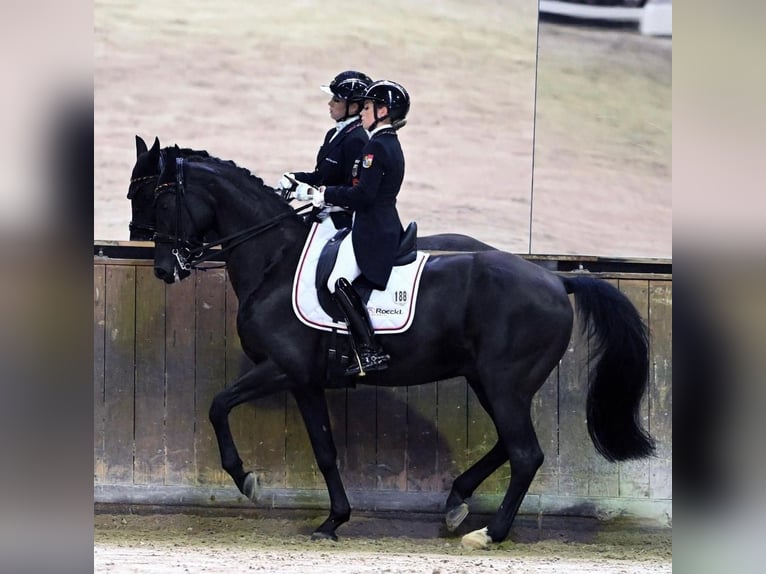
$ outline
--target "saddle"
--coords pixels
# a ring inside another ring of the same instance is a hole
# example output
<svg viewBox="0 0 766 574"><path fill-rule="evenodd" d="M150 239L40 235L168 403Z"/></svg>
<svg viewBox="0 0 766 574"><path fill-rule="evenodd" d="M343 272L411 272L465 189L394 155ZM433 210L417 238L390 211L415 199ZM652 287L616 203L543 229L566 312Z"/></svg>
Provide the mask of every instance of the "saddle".
<svg viewBox="0 0 766 574"><path fill-rule="evenodd" d="M317 263L316 278L315 284L319 303L325 312L336 321L341 322L345 319L335 303L332 295L327 287L327 281L336 263L339 249L343 239L350 233L351 228L342 228L325 244ZM394 267L407 265L415 261L417 256L417 225L414 221L409 223L400 241L395 260ZM360 276L352 284L366 305L374 288L365 278Z"/></svg>
<svg viewBox="0 0 766 574"><path fill-rule="evenodd" d="M325 331L338 331L345 334L346 328L344 319L327 287L327 281L336 262L341 241L349 234L349 229L338 230L329 218L312 225L296 270L292 295L293 309L298 319L309 327ZM358 278L353 284L365 303L375 332L381 334L393 334L405 332L413 322L416 307L418 287L429 253L416 251L417 237L416 223L411 223L402 236L394 267L384 290L374 288L365 278Z"/></svg>

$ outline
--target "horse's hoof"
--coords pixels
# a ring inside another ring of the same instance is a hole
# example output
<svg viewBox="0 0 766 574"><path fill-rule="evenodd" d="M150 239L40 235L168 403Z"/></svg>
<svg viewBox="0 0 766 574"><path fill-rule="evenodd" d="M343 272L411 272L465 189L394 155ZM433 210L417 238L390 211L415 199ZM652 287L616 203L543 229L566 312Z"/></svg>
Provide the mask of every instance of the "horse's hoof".
<svg viewBox="0 0 766 574"><path fill-rule="evenodd" d="M484 549L493 541L487 533L487 526L479 530L476 530L464 536L461 541L461 545L465 548L470 549Z"/></svg>
<svg viewBox="0 0 766 574"><path fill-rule="evenodd" d="M469 513L469 506L464 502L456 507L448 511L445 518L447 528L449 532L455 531L461 523L462 523Z"/></svg>
<svg viewBox="0 0 766 574"><path fill-rule="evenodd" d="M260 489L260 479L251 472L246 475L243 485L243 492L252 502L257 502L258 498L258 492Z"/></svg>
<svg viewBox="0 0 766 574"><path fill-rule="evenodd" d="M326 540L330 540L336 542L338 541L338 536L334 533L328 534L323 532L315 531L311 536L311 540L315 541Z"/></svg>

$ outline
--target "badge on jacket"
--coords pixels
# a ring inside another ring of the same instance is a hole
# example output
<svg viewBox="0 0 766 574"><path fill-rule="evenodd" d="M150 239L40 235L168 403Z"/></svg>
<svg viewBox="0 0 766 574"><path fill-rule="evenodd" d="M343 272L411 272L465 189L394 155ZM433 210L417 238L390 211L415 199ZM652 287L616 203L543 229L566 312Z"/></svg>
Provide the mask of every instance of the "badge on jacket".
<svg viewBox="0 0 766 574"><path fill-rule="evenodd" d="M373 154L368 154L364 156L362 164L364 168L370 168L373 162Z"/></svg>

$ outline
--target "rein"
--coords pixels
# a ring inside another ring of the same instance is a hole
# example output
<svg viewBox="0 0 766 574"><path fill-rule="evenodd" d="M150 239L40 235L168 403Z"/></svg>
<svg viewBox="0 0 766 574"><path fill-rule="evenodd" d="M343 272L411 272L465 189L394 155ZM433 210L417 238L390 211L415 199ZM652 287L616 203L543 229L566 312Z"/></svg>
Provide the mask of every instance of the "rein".
<svg viewBox="0 0 766 574"><path fill-rule="evenodd" d="M184 158L176 158L176 182L158 185L155 190L155 199L161 194L175 190L178 197L176 213L177 222L175 236L155 233L153 241L174 244L172 252L181 268L188 271L196 267L200 264L208 261L277 226L280 221L311 208L311 203L282 213L266 221L211 242L195 245L190 241L181 237L179 231L181 227L181 213L183 200L185 193L183 174ZM221 249L213 251L213 248L220 245Z"/></svg>

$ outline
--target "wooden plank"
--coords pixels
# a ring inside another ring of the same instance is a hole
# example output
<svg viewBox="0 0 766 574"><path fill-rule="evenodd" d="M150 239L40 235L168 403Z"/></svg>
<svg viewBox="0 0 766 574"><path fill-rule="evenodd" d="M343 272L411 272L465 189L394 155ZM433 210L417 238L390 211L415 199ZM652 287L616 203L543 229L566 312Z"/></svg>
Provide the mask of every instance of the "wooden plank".
<svg viewBox="0 0 766 574"><path fill-rule="evenodd" d="M376 469L377 485L377 490L392 490L405 491L407 486L406 459L407 437L407 389L403 387L385 388L377 388L377 420L378 420Z"/></svg>
<svg viewBox="0 0 766 574"><path fill-rule="evenodd" d="M135 447L134 482L138 484L160 484L164 483L165 467L164 425L165 420L164 379L165 353L165 293L164 284L155 277L152 267L136 267L136 303L135 326L136 332L135 355Z"/></svg>
<svg viewBox="0 0 766 574"><path fill-rule="evenodd" d="M437 387L436 383L432 383L408 388L407 413L407 491L442 491L442 484L437 473L437 457L439 436L437 426Z"/></svg>
<svg viewBox="0 0 766 574"><path fill-rule="evenodd" d="M134 426L134 366L135 318L135 267L106 267L105 302L105 330L106 334L104 355L105 385L104 393L106 426L104 440L105 481L111 483L129 483L133 482Z"/></svg>
<svg viewBox="0 0 766 574"><path fill-rule="evenodd" d="M195 360L194 348L195 344L195 282L192 278L165 287L166 308L165 349L166 364L165 369L166 403L166 484L187 485L196 483L196 475L194 451L195 408L194 382Z"/></svg>
<svg viewBox="0 0 766 574"><path fill-rule="evenodd" d="M549 492L557 493L558 483L558 382L559 372L557 366L548 377L546 381L532 400L532 417L539 443L545 457L543 464L536 475L529 489L530 494L541 494Z"/></svg>
<svg viewBox="0 0 766 574"><path fill-rule="evenodd" d="M94 490L96 512L109 511L109 505L146 505L174 507L179 511L191 507L207 507L205 514L232 514L224 509L238 512L238 509L252 510L252 504L230 487L95 485ZM623 518L636 519L647 525L668 526L667 517L672 515L672 501L617 498L592 498L545 496L526 503L521 507L527 511L539 512L543 515L542 524L544 529L551 531L558 528L548 523L549 517L562 516L602 519L606 516L613 516L618 508ZM441 492L415 492L393 493L389 491L361 490L349 490L348 494L353 503L351 529L359 525L361 511L377 513L392 511L400 515L405 512L439 513L443 510L445 494ZM295 528L307 534L326 515L328 506L326 490L313 489L262 489L261 504L273 509L289 509L310 510L315 517L308 523L295 523ZM470 502L474 523L485 522L479 514L495 512L498 502L498 495L477 495ZM584 530L592 537L598 528L598 522L579 520L580 532ZM435 524L433 530L427 529L429 538L437 536ZM526 518L526 529L530 528L530 519ZM374 521L386 520L384 516L379 516ZM334 556L343 557L339 551ZM417 536L426 535L422 531ZM463 571L475 572L471 569Z"/></svg>
<svg viewBox="0 0 766 574"><path fill-rule="evenodd" d="M375 470L376 460L376 440L377 428L376 411L376 392L374 387L360 386L348 393L348 409L346 458L343 462L343 472L344 481L347 487L374 490L376 486Z"/></svg>
<svg viewBox="0 0 766 574"><path fill-rule="evenodd" d="M651 281L649 285L649 315L651 363L649 410L649 428L656 441L657 447L656 458L650 459L650 495L651 499L672 498L672 283Z"/></svg>
<svg viewBox="0 0 766 574"><path fill-rule="evenodd" d="M582 333L581 323L576 315L576 305L574 298L570 296L575 312L575 323L570 343L559 364L559 457L558 462L559 494L565 496L587 496L589 475L588 462L589 458L595 451L587 431L586 420L586 407L588 364L588 346L587 339Z"/></svg>
<svg viewBox="0 0 766 574"><path fill-rule="evenodd" d="M196 362L195 381L195 450L197 477L199 484L204 485L230 484L230 479L221 466L220 455L214 430L209 421L208 412L214 396L225 388L225 276L222 269L209 269L205 271L197 271L194 275L196 282L196 302L195 306L196 320L195 355Z"/></svg>
<svg viewBox="0 0 766 574"><path fill-rule="evenodd" d="M439 483L438 490L449 491L455 478L465 471L469 465L468 441L469 433L468 424L469 410L467 385L463 377L458 377L437 382L437 430L438 434L437 451L437 467L436 472ZM471 465L476 460L470 460Z"/></svg>
<svg viewBox="0 0 766 574"><path fill-rule="evenodd" d="M105 389L105 284L106 269L104 265L94 265L94 317L93 330L94 346L93 350L94 370L94 480L96 484L105 482L106 475L105 454L105 422L106 418Z"/></svg>
<svg viewBox="0 0 766 574"><path fill-rule="evenodd" d="M649 460L628 461L619 463L619 497L644 498L649 496ZM620 280L619 285L620 289L631 301L636 307L645 322L649 323L649 283L645 280ZM649 397L647 396L642 403L641 410L641 421L645 428L649 429ZM651 389L647 394L651 395Z"/></svg>

